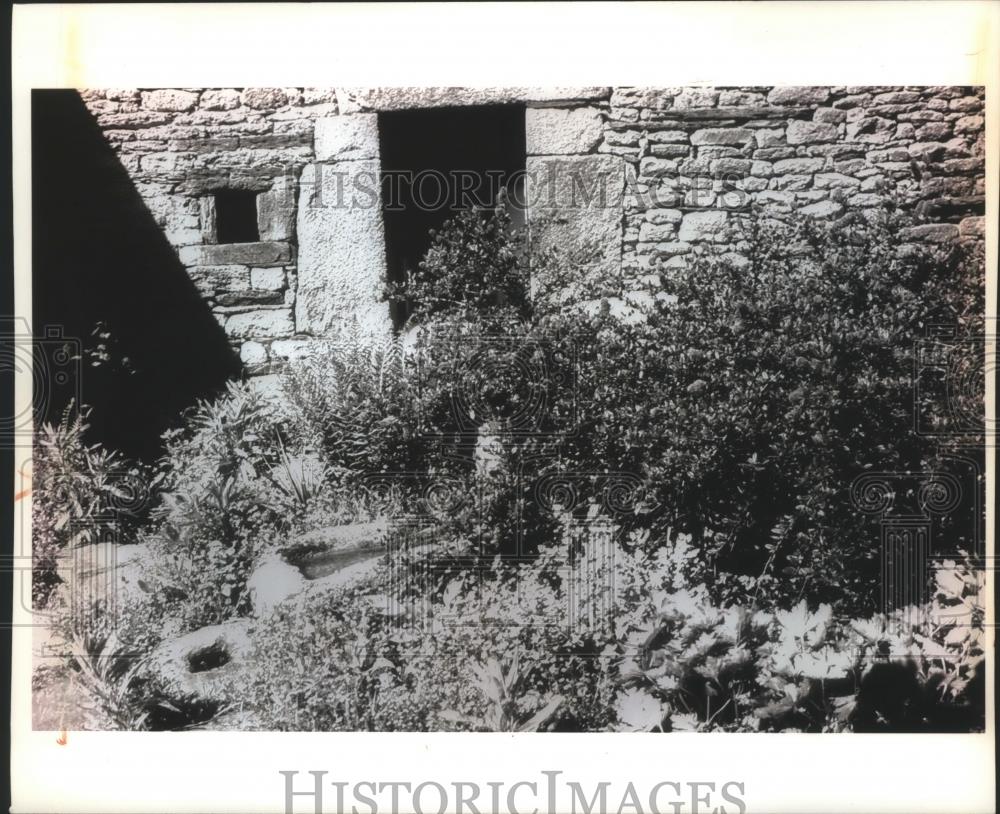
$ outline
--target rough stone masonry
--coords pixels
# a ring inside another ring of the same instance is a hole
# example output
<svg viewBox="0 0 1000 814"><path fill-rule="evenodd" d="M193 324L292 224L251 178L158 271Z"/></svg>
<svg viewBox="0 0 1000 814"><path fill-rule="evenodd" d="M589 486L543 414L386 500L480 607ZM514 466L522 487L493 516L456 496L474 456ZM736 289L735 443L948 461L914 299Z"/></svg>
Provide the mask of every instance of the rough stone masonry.
<svg viewBox="0 0 1000 814"><path fill-rule="evenodd" d="M380 111L509 103L525 105L526 170L532 239L571 243L589 238L605 248L600 267L608 286L624 293L658 261L681 267L694 251L735 251L724 228L752 204L776 215L833 218L882 206L886 200L916 212L922 222L907 235L914 243L984 239L984 91L978 87L754 87L634 88L315 88L113 89L81 91L82 98L251 375L271 374L317 339L336 337L355 323L370 331L391 331L388 307L381 297L386 261L380 206L323 206L321 177L330 173L348 182L377 179L380 165L377 115ZM215 194L219 189L256 192L257 242L219 243ZM565 187L581 177L601 186L607 194L585 206Z"/></svg>

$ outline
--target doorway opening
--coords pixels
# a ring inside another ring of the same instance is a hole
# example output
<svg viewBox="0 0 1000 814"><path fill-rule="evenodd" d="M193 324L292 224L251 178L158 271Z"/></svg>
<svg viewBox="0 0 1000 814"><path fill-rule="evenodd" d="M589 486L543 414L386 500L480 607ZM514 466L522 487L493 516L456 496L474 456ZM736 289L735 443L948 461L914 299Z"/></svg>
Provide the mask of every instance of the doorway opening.
<svg viewBox="0 0 1000 814"><path fill-rule="evenodd" d="M379 127L383 215L386 239L387 278L390 283L401 283L424 257L431 244L430 230L439 229L446 220L464 209L495 207L502 189L507 191L515 224L523 223L523 211L516 206L523 201L523 191L516 185L523 184L526 158L524 105L497 105L380 112ZM390 312L395 330L401 330L410 314L407 303L391 303Z"/></svg>

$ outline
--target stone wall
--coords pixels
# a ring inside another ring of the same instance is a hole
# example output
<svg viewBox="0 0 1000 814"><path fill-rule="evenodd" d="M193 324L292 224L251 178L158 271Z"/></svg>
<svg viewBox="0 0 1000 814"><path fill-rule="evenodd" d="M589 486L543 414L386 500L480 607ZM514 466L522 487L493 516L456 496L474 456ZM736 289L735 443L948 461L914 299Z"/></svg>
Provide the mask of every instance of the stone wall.
<svg viewBox="0 0 1000 814"><path fill-rule="evenodd" d="M85 91L81 94L168 241L177 249L178 255L198 289L235 346L250 374L268 372L272 360L294 348L297 277L296 201L298 175L313 156L314 119L338 114L335 93L293 87L288 89L116 89ZM223 188L256 191L260 242L221 244L217 241L213 191Z"/></svg>
<svg viewBox="0 0 1000 814"><path fill-rule="evenodd" d="M756 205L774 216L831 218L879 207L888 199L901 209L912 209L925 223L910 232L914 241L939 241L982 236L985 186L983 89L967 87L797 87L615 89L600 151L622 156L628 164L629 192L625 199L622 264L626 273L641 274L656 257L670 265L683 266L685 254L726 239L726 225Z"/></svg>
<svg viewBox="0 0 1000 814"><path fill-rule="evenodd" d="M622 290L659 260L680 267L694 251L734 251L724 230L756 205L777 216L831 218L880 206L885 199L915 211L926 222L911 231L913 241L983 239L984 123L981 87L677 87L673 88L387 88L114 89L82 91L82 97L201 294L229 336L251 374L272 373L313 339L334 337L356 322L368 330L389 331L388 307L381 299L385 254L380 207L318 206L324 176L377 179L379 171L377 112L410 108L511 103L525 104L529 219L533 241L567 244L593 239L604 249L598 269L608 287ZM214 191L239 188L256 193L258 242L218 243Z"/></svg>

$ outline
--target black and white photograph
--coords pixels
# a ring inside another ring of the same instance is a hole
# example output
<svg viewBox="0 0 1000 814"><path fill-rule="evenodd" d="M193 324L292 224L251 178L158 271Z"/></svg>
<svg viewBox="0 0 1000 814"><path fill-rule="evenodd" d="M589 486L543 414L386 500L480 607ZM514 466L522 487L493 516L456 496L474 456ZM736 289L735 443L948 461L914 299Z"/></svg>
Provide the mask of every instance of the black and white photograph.
<svg viewBox="0 0 1000 814"><path fill-rule="evenodd" d="M52 621L39 630L33 720L40 729L170 729L182 727L289 730L962 732L984 728L982 420L984 301L984 95L979 87L747 87L637 88L194 88L39 90L32 95L34 325L62 327L63 335L34 337L51 366L65 353L66 385L53 387L35 431L32 600Z"/></svg>
<svg viewBox="0 0 1000 814"><path fill-rule="evenodd" d="M30 173L30 304L8 320L12 368L30 370L30 397L7 425L17 454L14 510L24 534L14 557L14 608L30 620L30 730L67 749L84 733L305 733L454 734L610 734L623 745L640 736L757 735L841 735L839 749L877 735L977 737L993 730L992 518L994 320L988 307L990 189L986 84L912 83L717 82L569 84L410 83L401 67L399 84L331 85L191 82L31 86L24 170ZM723 775L605 798L606 787L567 783L574 810L754 812L752 783ZM333 763L331 754L274 774L274 810L321 810L319 768ZM413 797L414 810L490 810L486 787L474 805L457 782L453 795ZM391 810L336 782L336 810ZM494 792L492 810L515 810L514 789Z"/></svg>

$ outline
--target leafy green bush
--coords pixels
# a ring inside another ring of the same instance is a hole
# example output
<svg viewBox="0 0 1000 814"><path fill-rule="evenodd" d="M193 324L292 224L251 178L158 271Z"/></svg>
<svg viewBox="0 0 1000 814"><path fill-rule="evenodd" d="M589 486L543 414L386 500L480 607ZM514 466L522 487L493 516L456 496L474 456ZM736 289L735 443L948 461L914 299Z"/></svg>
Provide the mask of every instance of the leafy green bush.
<svg viewBox="0 0 1000 814"><path fill-rule="evenodd" d="M84 441L89 411L85 406L77 410L70 403L58 425L43 424L36 430L32 466L32 604L39 609L47 608L61 580L57 573L57 560L72 547L107 541L126 543L133 541L137 524L146 508L144 494L148 486L146 474L138 465L131 464L115 453Z"/></svg>
<svg viewBox="0 0 1000 814"><path fill-rule="evenodd" d="M322 485L322 466L316 463L312 465L287 451L274 410L251 385L231 383L224 394L212 402L202 402L190 412L186 425L165 435L166 452L159 464L162 495L153 513L154 523L144 534L149 550L139 587L145 595L136 597L127 614L128 631L122 633L131 646L151 645L157 637L216 623L246 612L250 606L246 583L260 551L273 538L289 528L315 502ZM158 617L166 622L152 624Z"/></svg>
<svg viewBox="0 0 1000 814"><path fill-rule="evenodd" d="M472 320L500 313L516 318L530 314L530 273L524 249L523 235L512 228L510 218L505 206L501 205L495 210L465 210L446 221L440 230L431 232L432 245L409 279L387 286L386 295L389 301L403 305L410 314L409 326L430 321L442 315L463 315Z"/></svg>
<svg viewBox="0 0 1000 814"><path fill-rule="evenodd" d="M407 383L404 373L402 347L398 340L373 341L359 333L331 342L322 356L305 358L289 365L283 376L283 392L286 398L290 433L303 445L321 452L334 482L357 481L357 475L383 471L404 471L414 464L410 458Z"/></svg>
<svg viewBox="0 0 1000 814"><path fill-rule="evenodd" d="M624 727L648 731L705 730L768 731L969 731L984 727L985 695L982 571L946 561L938 573L936 595L928 607L863 621L835 617L827 604L811 611L804 600L788 611L763 612L750 608L713 606L703 588L664 596L655 624L632 635L629 650L637 656L624 659L620 674L624 691L619 700L619 717Z"/></svg>
<svg viewBox="0 0 1000 814"><path fill-rule="evenodd" d="M579 434L567 443L566 458L641 474L665 511L663 521L700 539L708 569L753 578L755 590L786 602L803 595L871 609L877 574L877 544L848 498L848 486L862 472L940 471L936 442L915 432L913 421L913 348L928 322L950 305L972 331L982 310L981 257L958 251L902 254L899 222L883 221L845 225L750 223L743 259L704 256L682 271L663 270L660 288L634 300L629 321L613 316L611 308L591 318L575 313L573 319L588 332L581 346L586 415ZM721 581L717 587L744 593L745 583ZM970 538L950 541L971 548Z"/></svg>
<svg viewBox="0 0 1000 814"><path fill-rule="evenodd" d="M122 639L142 653L161 639L248 613L252 607L247 582L264 550L298 533L346 522L371 519L380 507L348 484L320 448L309 446L301 421L265 398L251 383L231 383L217 399L200 403L186 417L183 426L165 435L166 453L157 466L161 494L142 538L149 551L142 564L139 592L126 595Z"/></svg>
<svg viewBox="0 0 1000 814"><path fill-rule="evenodd" d="M257 629L249 669L239 696L264 730L334 731L421 729L421 721L406 708L404 681L392 657L395 652L382 611L369 595L370 586L362 584L346 588L335 588L301 602L289 602L277 608L264 625Z"/></svg>
<svg viewBox="0 0 1000 814"><path fill-rule="evenodd" d="M540 426L499 446L505 472L521 474L520 487L498 485L487 525L508 539L500 514L523 538L542 542L551 531L530 508L531 480L550 472L623 472L638 475L659 512L655 528L693 534L701 554L700 570L691 571L692 582L708 581L716 598L760 596L788 605L804 595L847 604L857 613L872 611L878 572L878 539L849 498L849 485L861 473L949 471L936 440L914 430L913 350L928 326L946 313L958 318L960 334L980 331L984 289L981 252L963 248L918 250L902 243L908 221L888 214L870 221L790 224L751 218L732 242L740 253L694 254L686 269L662 268L630 294L596 300L560 299L560 292L579 290L578 258L550 254L539 261L508 245L516 239L499 227L482 236L478 218L471 221L471 254L495 250L509 263L540 265L533 298L515 315L501 308L480 313L454 305L456 290L464 291L461 302L490 303L486 288L476 289L475 264L453 259L469 224L458 220L444 229L427 257L455 262L450 275L429 262L428 268L447 277L439 295L421 294L431 304L419 342L421 415L442 426L455 421L456 394L475 392L485 418L501 429L532 398L545 406ZM493 371L534 371L527 356L537 347L548 345L554 358L574 359L577 375L570 387L557 367L515 383ZM486 367L476 360L505 336L510 348ZM952 528L950 544L972 548L971 533ZM452 444L470 444L469 432L444 437ZM433 275L419 281L421 292L435 288ZM633 522L647 526L653 518L644 515ZM512 278L524 281L524 266Z"/></svg>

